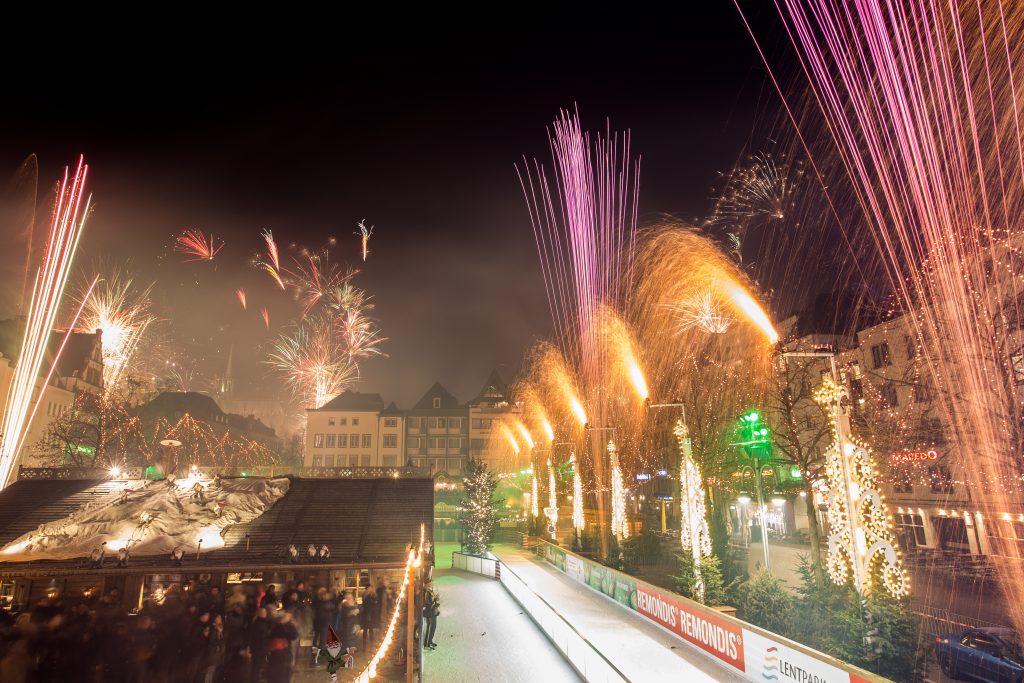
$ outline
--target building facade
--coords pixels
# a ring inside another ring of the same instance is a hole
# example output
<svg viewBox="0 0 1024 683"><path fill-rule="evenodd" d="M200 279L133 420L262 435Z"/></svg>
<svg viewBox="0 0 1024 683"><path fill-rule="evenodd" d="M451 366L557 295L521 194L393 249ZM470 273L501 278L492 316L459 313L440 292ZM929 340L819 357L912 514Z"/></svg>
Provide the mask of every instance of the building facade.
<svg viewBox="0 0 1024 683"><path fill-rule="evenodd" d="M510 472L509 451L505 444L493 438L494 431L502 421L510 422L521 417L521 409L511 399L509 388L495 368L490 374L477 396L468 403L468 423L469 457L485 462L493 472Z"/></svg>
<svg viewBox="0 0 1024 683"><path fill-rule="evenodd" d="M444 472L452 476L459 476L464 472L469 450L468 425L468 407L462 403L437 381L406 414L406 461L415 467L428 467L437 473Z"/></svg>

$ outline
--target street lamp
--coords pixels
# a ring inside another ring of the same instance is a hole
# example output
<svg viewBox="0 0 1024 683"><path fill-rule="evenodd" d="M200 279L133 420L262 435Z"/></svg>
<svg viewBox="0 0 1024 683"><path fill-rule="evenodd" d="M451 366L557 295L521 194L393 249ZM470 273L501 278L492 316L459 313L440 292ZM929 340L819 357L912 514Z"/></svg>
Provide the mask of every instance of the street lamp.
<svg viewBox="0 0 1024 683"><path fill-rule="evenodd" d="M745 440L729 444L747 449L747 453L754 461L753 469L758 504L757 515L760 526L764 566L767 571L771 572L767 527L767 507L764 502L763 479L762 474L766 458L758 458L757 451L770 444L769 429L761 423L760 413L756 410L752 410L740 417L741 429L747 432L741 431L741 436ZM750 466L745 464L741 469L742 473Z"/></svg>

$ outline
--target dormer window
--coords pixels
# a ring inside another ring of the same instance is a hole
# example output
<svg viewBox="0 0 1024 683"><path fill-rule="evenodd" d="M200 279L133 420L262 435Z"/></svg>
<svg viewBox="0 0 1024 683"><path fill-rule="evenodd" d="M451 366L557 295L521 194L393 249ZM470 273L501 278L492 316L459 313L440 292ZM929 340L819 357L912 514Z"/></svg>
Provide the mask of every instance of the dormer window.
<svg viewBox="0 0 1024 683"><path fill-rule="evenodd" d="M433 408L436 409L440 409L441 407L441 398L437 397L433 398Z"/></svg>

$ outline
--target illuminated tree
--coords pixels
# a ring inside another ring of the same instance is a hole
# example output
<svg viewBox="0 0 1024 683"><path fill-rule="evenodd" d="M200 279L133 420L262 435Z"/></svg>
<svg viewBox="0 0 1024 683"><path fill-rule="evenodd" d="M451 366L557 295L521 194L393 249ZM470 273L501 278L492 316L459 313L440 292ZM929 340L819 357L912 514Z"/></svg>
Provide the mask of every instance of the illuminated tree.
<svg viewBox="0 0 1024 683"><path fill-rule="evenodd" d="M143 465L149 458L149 448L143 432L140 419L134 414L131 400L122 392L111 392L105 396L83 391L77 395L68 411L51 422L43 436L34 447L34 452L41 462L48 466L94 467L108 469L114 466L121 467Z"/></svg>
<svg viewBox="0 0 1024 683"><path fill-rule="evenodd" d="M458 503L459 520L463 527L464 533L462 544L463 550L472 555L483 556L487 551L496 525L498 504L494 499L494 494L497 487L497 477L490 471L485 463L479 460L471 459L463 483L465 496Z"/></svg>

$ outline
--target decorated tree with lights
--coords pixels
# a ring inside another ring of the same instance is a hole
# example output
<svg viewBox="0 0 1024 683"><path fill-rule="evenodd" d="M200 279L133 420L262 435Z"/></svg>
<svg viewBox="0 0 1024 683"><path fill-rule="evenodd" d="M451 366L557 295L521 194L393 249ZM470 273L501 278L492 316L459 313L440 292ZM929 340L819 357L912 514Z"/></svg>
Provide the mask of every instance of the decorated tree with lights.
<svg viewBox="0 0 1024 683"><path fill-rule="evenodd" d="M470 460L463 484L465 494L458 504L459 519L464 531L462 546L464 551L472 555L482 556L486 552L491 540L497 519L497 504L493 498L497 485L497 478L481 460Z"/></svg>
<svg viewBox="0 0 1024 683"><path fill-rule="evenodd" d="M673 430L680 452L680 506L681 512L680 537L683 554L681 582L691 583L689 577L692 576L692 589L688 595L701 602L705 601L706 578L704 575L705 559L712 554L711 538L706 513L705 499L706 495L699 467L693 460L692 451L688 429L681 419L676 422ZM721 586L721 575L716 562L706 567L718 573L713 582Z"/></svg>
<svg viewBox="0 0 1024 683"><path fill-rule="evenodd" d="M894 597L900 598L909 592L909 581L895 546L892 516L878 492L878 470L869 447L851 435L850 423L845 407L848 402L847 389L835 382L831 375L825 375L822 384L815 392L815 400L830 412L833 442L825 454L826 479L829 489L828 519L833 533L830 538L826 568L833 582L841 585L851 581L859 593L869 593L875 585L881 585Z"/></svg>

